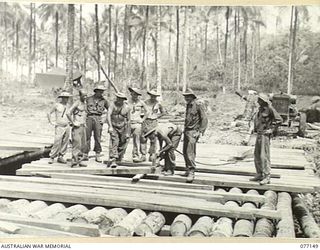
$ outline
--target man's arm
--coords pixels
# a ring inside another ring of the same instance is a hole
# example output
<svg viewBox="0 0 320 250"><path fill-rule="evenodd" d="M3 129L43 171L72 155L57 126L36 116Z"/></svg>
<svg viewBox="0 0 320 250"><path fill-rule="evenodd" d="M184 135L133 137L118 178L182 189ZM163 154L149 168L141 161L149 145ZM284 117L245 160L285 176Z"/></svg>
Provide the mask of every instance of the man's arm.
<svg viewBox="0 0 320 250"><path fill-rule="evenodd" d="M131 121L131 107L130 109L129 105L127 105L127 111L128 109L127 116L127 122L126 126L127 126L126 130L126 134L127 138L129 138L131 133L131 125L130 127Z"/></svg>
<svg viewBox="0 0 320 250"><path fill-rule="evenodd" d="M160 104L162 103L158 103L159 107L160 114L158 114L158 118L163 117L161 116L165 115L165 111L162 105Z"/></svg>
<svg viewBox="0 0 320 250"><path fill-rule="evenodd" d="M47 116L48 122L52 125L56 125L52 122L51 118L51 114L55 112L56 110L56 103L52 108L47 114Z"/></svg>
<svg viewBox="0 0 320 250"><path fill-rule="evenodd" d="M74 112L77 107L78 107L79 103L78 101L74 103L66 114L66 115L68 119L71 123L74 127L73 114Z"/></svg>
<svg viewBox="0 0 320 250"><path fill-rule="evenodd" d="M149 113L148 108L144 101L140 100L142 107L145 111L144 118L143 116L142 122L143 122L148 118L150 111Z"/></svg>
<svg viewBox="0 0 320 250"><path fill-rule="evenodd" d="M111 104L108 109L107 116L107 123L109 127L108 130L109 133L113 132L113 128L111 120L111 116L114 108L113 104Z"/></svg>
<svg viewBox="0 0 320 250"><path fill-rule="evenodd" d="M160 135L162 139L166 144L165 147L164 147L159 151L159 155L163 154L165 152L173 147L173 146L172 142L168 136L164 134L161 130L157 130L158 135Z"/></svg>
<svg viewBox="0 0 320 250"><path fill-rule="evenodd" d="M200 125L199 132L203 135L207 127L208 123L208 119L203 106L202 104L197 104L198 110L200 117Z"/></svg>

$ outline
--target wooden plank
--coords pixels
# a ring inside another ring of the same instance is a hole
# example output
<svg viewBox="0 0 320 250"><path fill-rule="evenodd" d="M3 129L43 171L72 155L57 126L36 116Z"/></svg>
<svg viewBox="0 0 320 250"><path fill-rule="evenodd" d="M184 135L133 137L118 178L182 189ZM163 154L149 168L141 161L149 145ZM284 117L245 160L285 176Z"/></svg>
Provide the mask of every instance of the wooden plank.
<svg viewBox="0 0 320 250"><path fill-rule="evenodd" d="M82 235L96 237L100 235L98 226L94 225L80 224L76 223L58 222L48 219L44 220L40 220L31 218L26 218L21 216L17 216L5 213L0 213L0 221L5 221L13 223L17 223L27 225L43 228L66 232Z"/></svg>
<svg viewBox="0 0 320 250"><path fill-rule="evenodd" d="M215 202L209 202L198 199L188 199L184 197L175 197L163 195L153 194L148 195L148 200L146 197L136 196L137 197L130 196L122 197L116 194L94 194L96 195L75 191L64 191L52 189L52 190L39 189L33 183L32 187L27 187L26 185L17 187L15 184L5 183L5 185L0 188L0 196L4 197L33 199L40 200L59 202L78 203L110 207L139 208L144 210L161 211L213 216L222 216L234 218L240 218L251 219L267 217L267 218L279 220L281 217L278 212L266 210L254 209L230 208Z"/></svg>

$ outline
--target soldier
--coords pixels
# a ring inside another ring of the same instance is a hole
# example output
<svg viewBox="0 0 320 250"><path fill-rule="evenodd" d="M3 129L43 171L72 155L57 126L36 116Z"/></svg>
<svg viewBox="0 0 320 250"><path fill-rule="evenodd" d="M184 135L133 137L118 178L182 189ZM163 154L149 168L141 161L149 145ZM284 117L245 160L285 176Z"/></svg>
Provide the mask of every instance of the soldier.
<svg viewBox="0 0 320 250"><path fill-rule="evenodd" d="M87 107L86 134L87 138L86 143L86 149L84 157L84 160L88 160L88 154L90 150L91 138L92 132L93 132L95 144L94 149L96 153L96 162L102 162L100 154L102 150L101 145L101 139L103 123L102 118L102 114L105 113L108 108L108 104L107 100L103 96L103 92L105 91L105 87L102 85L97 85L94 89L94 95L87 98Z"/></svg>
<svg viewBox="0 0 320 250"><path fill-rule="evenodd" d="M262 185L270 183L270 138L275 128L277 128L282 122L282 118L278 113L272 106L267 95L260 93L258 97L259 110L254 120L254 130L257 134L254 153L254 160L256 171L257 173L255 177L250 179L250 181L260 181L260 185Z"/></svg>
<svg viewBox="0 0 320 250"><path fill-rule="evenodd" d="M82 162L82 160L80 157L84 156L86 148L86 121L87 115L86 111L87 109L86 104L87 94L86 90L82 89L79 92L80 100L76 101L72 106L67 114L67 116L72 125L72 160L71 167L79 166L84 167L87 165Z"/></svg>
<svg viewBox="0 0 320 250"><path fill-rule="evenodd" d="M142 125L142 133L144 133L157 126L158 122L158 118L159 118L165 113L161 104L157 99L160 95L161 94L158 94L156 90L152 90L147 92L149 94L150 98L151 99L146 100L145 103L147 107L148 111L148 116L145 116L145 120ZM154 157L155 157L156 147L156 142L155 137L148 137L150 141L149 156L149 161L153 161ZM147 147L147 141L148 140L143 137L142 143L146 145L143 147Z"/></svg>
<svg viewBox="0 0 320 250"><path fill-rule="evenodd" d="M58 99L60 99L60 102L57 102L52 109L48 112L47 116L49 123L55 126L55 137L53 145L50 154L50 159L48 163L51 164L54 162L54 158L58 157L57 162L64 164L68 163L63 157L66 152L69 140L70 132L69 122L66 115L68 106L67 107L69 97L73 96L69 93L64 91L59 94ZM51 122L51 114L55 112L55 122Z"/></svg>
<svg viewBox="0 0 320 250"><path fill-rule="evenodd" d="M156 137L159 140L161 147L159 151L156 155L157 158L165 160L165 164L163 170L163 174L166 175L173 175L176 164L175 163L175 150L178 146L181 139L182 131L180 127L174 124L169 123L171 124L157 125L158 126L152 128L144 134L145 139L146 138L152 138L152 136L155 141ZM163 146L163 141L165 144L165 146Z"/></svg>
<svg viewBox="0 0 320 250"><path fill-rule="evenodd" d="M207 127L208 121L206 113L205 113L203 105L198 101L196 96L191 89L187 89L183 94L187 105L186 109L186 113L184 131L184 136L183 151L186 167L187 169L184 175L187 177L187 182L192 182L194 179L194 173L196 165L195 163L196 151L196 144L199 139L201 135L203 135Z"/></svg>
<svg viewBox="0 0 320 250"><path fill-rule="evenodd" d="M129 92L130 90L131 98L128 103L131 111L131 133L133 140L133 150L132 152L133 162L141 162L146 161L146 144L140 143L144 140L142 137L142 132L141 128L146 116L148 115L147 112L147 108L145 103L141 100L140 99L141 94L141 90L137 88L128 87ZM141 154L141 158L139 158L139 149Z"/></svg>
<svg viewBox="0 0 320 250"><path fill-rule="evenodd" d="M121 162L125 153L128 141L130 137L130 108L125 102L127 99L125 95L121 93L116 93L116 100L110 105L108 115L108 121L110 137L109 151L110 165L113 168L117 167L117 162Z"/></svg>

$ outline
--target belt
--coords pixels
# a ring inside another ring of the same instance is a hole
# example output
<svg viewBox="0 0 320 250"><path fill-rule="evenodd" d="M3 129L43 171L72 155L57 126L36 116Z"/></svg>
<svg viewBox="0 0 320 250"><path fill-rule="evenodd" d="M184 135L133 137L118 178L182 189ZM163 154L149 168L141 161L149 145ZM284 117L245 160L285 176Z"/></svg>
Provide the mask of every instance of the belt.
<svg viewBox="0 0 320 250"><path fill-rule="evenodd" d="M86 116L102 116L102 114L89 114Z"/></svg>

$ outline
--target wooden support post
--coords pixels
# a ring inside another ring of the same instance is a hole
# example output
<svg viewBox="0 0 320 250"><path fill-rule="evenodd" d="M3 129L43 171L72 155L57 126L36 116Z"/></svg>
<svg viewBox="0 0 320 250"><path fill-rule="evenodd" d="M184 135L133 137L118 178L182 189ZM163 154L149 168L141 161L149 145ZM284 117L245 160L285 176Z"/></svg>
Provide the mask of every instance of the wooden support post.
<svg viewBox="0 0 320 250"><path fill-rule="evenodd" d="M16 225L16 224L8 222L1 221L0 224L0 232L11 234L13 234L17 233L20 229L21 228Z"/></svg>
<svg viewBox="0 0 320 250"><path fill-rule="evenodd" d="M278 197L277 210L280 211L282 219L278 222L277 227L277 232L276 237L291 238L295 238L295 234L293 218L292 211L292 200L291 195L285 192L280 192L282 193L278 193Z"/></svg>
<svg viewBox="0 0 320 250"><path fill-rule="evenodd" d="M256 237L273 237L275 229L275 227L273 221L266 218L261 218L257 220L254 233L253 236ZM276 193L271 191L266 191L264 195L266 196L266 201L261 207L261 209L274 210L276 209L277 201L278 198Z"/></svg>
<svg viewBox="0 0 320 250"><path fill-rule="evenodd" d="M140 209L136 209L131 212L118 224L114 226L110 229L110 235L115 236L121 236L119 237L128 236L133 236L135 229L144 219L146 217L146 213L142 210Z"/></svg>
<svg viewBox="0 0 320 250"><path fill-rule="evenodd" d="M161 213L157 212L154 212L149 214L135 230L135 234L139 235L140 236L145 236L155 234L159 232L161 228L165 225L165 218Z"/></svg>
<svg viewBox="0 0 320 250"><path fill-rule="evenodd" d="M110 229L115 225L120 223L127 215L127 213L124 209L120 208L114 208L107 211L105 215L104 213L103 220L99 223L99 227L103 234L109 234Z"/></svg>
<svg viewBox="0 0 320 250"><path fill-rule="evenodd" d="M296 196L293 197L293 209L295 214L299 221L305 236L309 238L320 238L320 229L316 222L303 201L300 197L296 195Z"/></svg>
<svg viewBox="0 0 320 250"><path fill-rule="evenodd" d="M188 236L193 237L208 237L211 232L213 224L213 219L207 216L202 216L204 217L200 217L197 221L191 228L187 234Z"/></svg>
<svg viewBox="0 0 320 250"><path fill-rule="evenodd" d="M53 218L54 219L58 221L70 221L74 218L78 217L81 214L89 210L88 209L88 208L80 204L78 204L67 208L68 209L63 210L56 214Z"/></svg>
<svg viewBox="0 0 320 250"><path fill-rule="evenodd" d="M171 225L170 230L172 236L185 236L186 233L190 230L192 223L191 219L186 215L185 214L181 214L176 217Z"/></svg>
<svg viewBox="0 0 320 250"><path fill-rule="evenodd" d="M40 219L49 219L53 217L61 211L65 209L65 206L63 204L59 203L55 203L37 212L30 216L33 218Z"/></svg>
<svg viewBox="0 0 320 250"><path fill-rule="evenodd" d="M86 211L75 217L71 220L72 222L90 224L100 224L103 220L108 210L107 209L103 207L97 206L90 210Z"/></svg>

